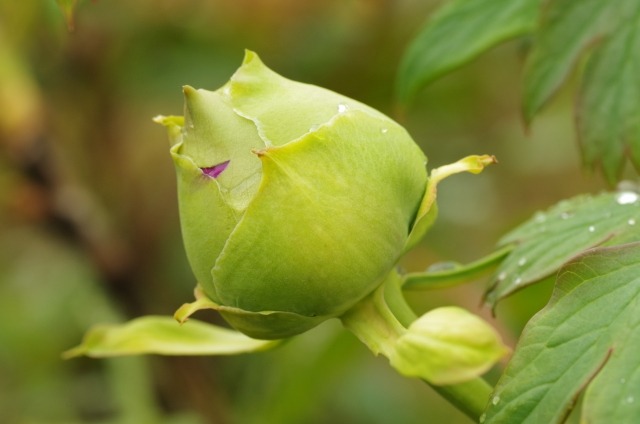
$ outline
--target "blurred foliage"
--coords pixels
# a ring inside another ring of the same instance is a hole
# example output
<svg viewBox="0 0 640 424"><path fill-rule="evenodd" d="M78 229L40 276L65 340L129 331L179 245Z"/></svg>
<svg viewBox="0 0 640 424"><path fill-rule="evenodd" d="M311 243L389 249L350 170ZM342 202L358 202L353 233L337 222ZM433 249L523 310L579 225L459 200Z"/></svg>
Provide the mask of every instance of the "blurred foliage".
<svg viewBox="0 0 640 424"><path fill-rule="evenodd" d="M584 164L592 169L599 168L611 186L620 181L627 160L640 170L640 104L637 100L640 95L640 62L634 53L640 45L640 3L634 0L585 0L581 2L570 0L448 0L433 14L412 42L402 60L397 81L398 96L403 103L409 103L421 88L450 70L462 65L500 43L518 37L530 45L525 71L522 107L525 120L530 123L544 105L550 101L567 80L575 74L581 83L576 95L575 116Z"/></svg>
<svg viewBox="0 0 640 424"><path fill-rule="evenodd" d="M59 354L79 341L84 330L96 322L114 322L150 314L169 314L192 297L193 278L185 260L179 233L174 176L163 129L150 121L157 114L180 114L182 84L215 90L241 62L244 47L257 51L269 66L285 76L333 89L391 114L394 76L403 50L435 3L412 0L298 0L176 1L167 0L62 2L75 5L73 32L68 31L65 15L54 0L22 2L0 1L0 321L0 422L17 423L177 423L353 423L469 422L421 382L402 378L332 322L326 324L272 352L229 358L136 358L62 361ZM581 172L570 118L571 100L566 91L537 118L527 135L521 130L520 103L523 43L513 41L489 52L470 65L436 81L401 119L429 156L431 168L470 154L494 153L501 163L478 176L462 175L446 181L439 190L440 218L423 243L403 260L403 267L416 271L441 260L469 261L490 251L501 235L539 209L580 192L600 191L602 182ZM508 299L498 307L496 324L511 342L518 336L525 321L546 302L550 288L542 284ZM487 316L490 312L479 307L484 281L467 286L410 296L417 310L455 303ZM215 316L203 314L200 319L217 320Z"/></svg>

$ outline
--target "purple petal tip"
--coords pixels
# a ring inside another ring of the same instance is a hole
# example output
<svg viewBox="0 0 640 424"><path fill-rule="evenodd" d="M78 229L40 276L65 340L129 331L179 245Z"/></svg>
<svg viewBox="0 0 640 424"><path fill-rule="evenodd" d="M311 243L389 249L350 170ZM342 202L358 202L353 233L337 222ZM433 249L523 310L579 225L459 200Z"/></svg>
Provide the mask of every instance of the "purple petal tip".
<svg viewBox="0 0 640 424"><path fill-rule="evenodd" d="M201 168L201 171L206 175L212 178L217 178L228 166L230 162L229 160L226 161L218 164L211 167L207 167Z"/></svg>

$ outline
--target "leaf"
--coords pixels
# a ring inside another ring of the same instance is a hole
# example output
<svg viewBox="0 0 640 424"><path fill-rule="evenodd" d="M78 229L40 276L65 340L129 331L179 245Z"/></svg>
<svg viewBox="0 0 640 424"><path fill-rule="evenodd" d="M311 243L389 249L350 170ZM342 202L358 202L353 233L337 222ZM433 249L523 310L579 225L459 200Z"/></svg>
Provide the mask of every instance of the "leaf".
<svg viewBox="0 0 640 424"><path fill-rule="evenodd" d="M612 184L619 178L623 168L625 155L629 154L632 161L636 168L640 168L640 77L640 57L637 53L640 49L640 2L635 2L636 9L632 18L623 23L619 28L592 56L585 73L577 106L578 128L585 162L591 166L600 164L607 180Z"/></svg>
<svg viewBox="0 0 640 424"><path fill-rule="evenodd" d="M578 2L571 0L551 0L543 17L534 48L529 59L525 74L524 111L526 120L530 121L533 117L567 79L583 54L592 46L594 52L587 62L586 69L582 79L577 110L579 135L583 149L584 160L589 166L600 164L608 181L612 183L619 177L624 161L625 149L630 146L633 150L632 158L636 166L640 165L640 81L640 60L635 53L640 49L640 3L635 0L585 0Z"/></svg>
<svg viewBox="0 0 640 424"><path fill-rule="evenodd" d="M561 202L544 213L538 213L530 220L505 236L499 244L503 246L514 244L515 248L499 267L485 296L486 302L493 307L500 300L518 290L551 275L570 259L590 248L604 244L613 245L633 241L640 241L640 197L635 191L620 191L591 196L580 196Z"/></svg>
<svg viewBox="0 0 640 424"><path fill-rule="evenodd" d="M537 20L539 0L456 0L450 2L435 13L408 48L401 63L397 83L398 98L404 103L408 103L418 90L437 78L473 59L483 52L503 41L531 32Z"/></svg>
<svg viewBox="0 0 640 424"><path fill-rule="evenodd" d="M511 361L497 385L484 417L484 423L562 423L579 395L584 391L580 422L599 423L634 423L640 415L640 357L637 353L640 345L640 242L620 246L593 249L574 259L560 271L553 296L547 306L528 323Z"/></svg>
<svg viewBox="0 0 640 424"><path fill-rule="evenodd" d="M63 356L69 358L84 355L92 357L104 357L145 354L180 355L229 355L252 352L268 349L277 345L280 341L271 341L252 339L238 332L191 319L182 325L178 323L171 317L157 316L144 316L120 325L103 325L94 327L86 334L82 343L78 346L65 352Z"/></svg>
<svg viewBox="0 0 640 424"><path fill-rule="evenodd" d="M469 282L489 275L496 270L500 262L512 251L513 247L509 245L501 248L482 258L465 265L449 262L433 264L427 271L423 272L408 273L404 276L403 287L404 290L412 290L435 289L450 287Z"/></svg>
<svg viewBox="0 0 640 424"><path fill-rule="evenodd" d="M607 3L600 0L585 0L578 2L567 0L551 0L542 17L542 23L536 38L535 46L528 59L527 69L525 73L525 89L524 96L525 118L529 121L542 106L559 88L568 77L577 62L580 55L601 36L608 18L604 12L608 8Z"/></svg>

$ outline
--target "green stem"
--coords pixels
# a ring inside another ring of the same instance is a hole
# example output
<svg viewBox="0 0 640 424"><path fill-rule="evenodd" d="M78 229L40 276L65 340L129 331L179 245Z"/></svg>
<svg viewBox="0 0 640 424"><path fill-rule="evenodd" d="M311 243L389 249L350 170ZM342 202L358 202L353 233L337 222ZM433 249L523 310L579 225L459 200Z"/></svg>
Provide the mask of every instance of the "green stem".
<svg viewBox="0 0 640 424"><path fill-rule="evenodd" d="M489 401L493 388L487 381L480 377L476 378L466 382L448 386L437 386L425 381L428 384L439 394L459 410L478 423Z"/></svg>
<svg viewBox="0 0 640 424"><path fill-rule="evenodd" d="M406 329L389 308L386 302L384 290L389 285L397 285L397 273L390 274L385 283L364 299L362 300L340 318L344 326L355 335L376 355L380 353L389 358L393 354L395 342L400 336L406 332ZM385 284L393 278L392 284Z"/></svg>
<svg viewBox="0 0 640 424"><path fill-rule="evenodd" d="M389 275L380 288L363 300L341 317L344 326L353 333L376 354L381 353L390 360L394 354L396 340L406 332L408 326L418 318L406 302L402 292L402 277L394 270ZM468 381L454 385L440 386L434 385L425 380L433 389L458 409L474 420L478 421L488 402L493 388L482 378L478 377Z"/></svg>
<svg viewBox="0 0 640 424"><path fill-rule="evenodd" d="M391 312L406 329L410 324L418 318L414 311L407 303L402 291L403 285L405 281L403 277L399 275L397 271L393 270L390 274L384 288L384 299L388 307Z"/></svg>

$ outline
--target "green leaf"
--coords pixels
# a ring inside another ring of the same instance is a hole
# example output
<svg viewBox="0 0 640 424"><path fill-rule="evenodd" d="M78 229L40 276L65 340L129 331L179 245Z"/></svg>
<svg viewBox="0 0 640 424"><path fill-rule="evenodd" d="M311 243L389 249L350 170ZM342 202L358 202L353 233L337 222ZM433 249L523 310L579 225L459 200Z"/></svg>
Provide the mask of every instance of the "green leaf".
<svg viewBox="0 0 640 424"><path fill-rule="evenodd" d="M64 353L64 358L69 358L84 355L92 357L106 357L128 355L151 354L174 355L231 355L265 350L277 345L281 341L268 341L249 338L241 333L195 320L190 320L183 324L179 324L172 317L156 316L141 317L120 325L103 325L94 327L86 334L82 344Z"/></svg>
<svg viewBox="0 0 640 424"><path fill-rule="evenodd" d="M482 258L465 265L449 262L433 264L427 271L423 272L409 273L404 276L403 289L408 290L436 289L450 287L472 281L489 275L496 270L500 263L512 250L513 246L509 245L501 248Z"/></svg>
<svg viewBox="0 0 640 424"><path fill-rule="evenodd" d="M640 3L634 0L585 0L578 2L571 0L552 0L546 9L533 51L529 59L525 76L524 110L525 118L529 121L569 77L581 57L590 47L595 51L587 62L581 85L577 109L579 136L582 142L584 159L589 166L600 164L608 181L612 183L618 178L621 172L627 147L634 149L632 157L636 165L640 164L640 81L640 60L635 53L640 49Z"/></svg>
<svg viewBox="0 0 640 424"><path fill-rule="evenodd" d="M529 322L517 347L514 356L497 385L484 417L483 423L561 423L584 390L580 422L599 423L635 423L640 414L640 327L640 242L620 246L594 249L574 259L560 271L554 293L548 305Z"/></svg>
<svg viewBox="0 0 640 424"><path fill-rule="evenodd" d="M504 246L515 245L514 249L499 267L486 294L486 302L493 307L501 299L520 289L551 275L570 259L588 249L600 245L613 245L633 241L640 241L640 196L634 191L621 191L591 196L580 196L561 202L544 213L539 213L527 222L505 236L499 244Z"/></svg>
<svg viewBox="0 0 640 424"><path fill-rule="evenodd" d="M490 48L506 40L531 32L537 20L539 0L455 0L440 8L430 19L409 47L401 63L397 83L397 92L400 100L404 103L408 103L419 89L446 73L468 62Z"/></svg>
<svg viewBox="0 0 640 424"><path fill-rule="evenodd" d="M592 56L585 73L577 106L578 126L585 163L592 166L600 164L607 180L612 184L619 178L623 168L625 155L629 154L636 168L640 168L640 56L636 53L640 52L640 2L634 2L635 10L630 11L630 18L622 21L620 26L602 45Z"/></svg>
<svg viewBox="0 0 640 424"><path fill-rule="evenodd" d="M528 59L527 69L525 73L525 87L524 98L525 118L529 121L542 106L559 88L569 75L576 64L581 54L603 33L607 18L605 11L609 8L608 3L600 0L585 0L578 2L567 0L551 0L542 17L542 23L537 35L535 45Z"/></svg>

